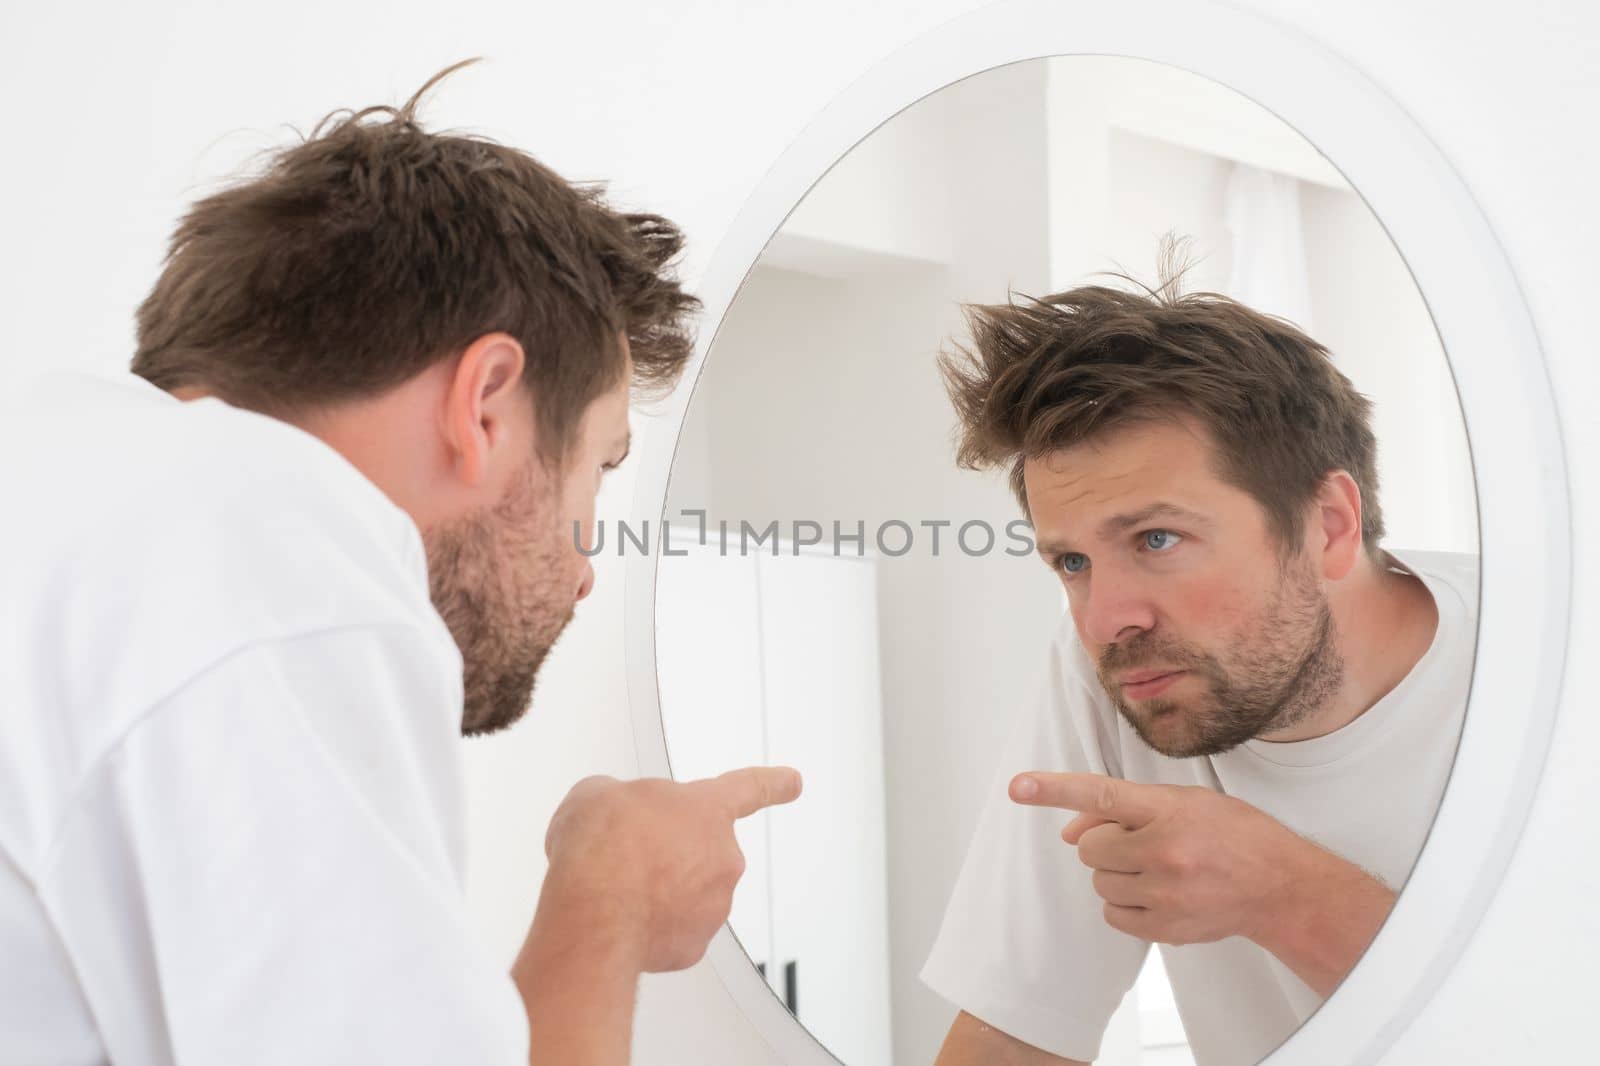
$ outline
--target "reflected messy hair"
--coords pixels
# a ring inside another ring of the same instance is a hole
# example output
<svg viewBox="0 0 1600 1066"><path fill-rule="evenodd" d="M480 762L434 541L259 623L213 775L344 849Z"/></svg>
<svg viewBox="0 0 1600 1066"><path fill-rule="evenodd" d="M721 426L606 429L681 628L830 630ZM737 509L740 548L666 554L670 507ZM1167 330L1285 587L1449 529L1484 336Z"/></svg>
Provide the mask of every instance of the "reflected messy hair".
<svg viewBox="0 0 1600 1066"><path fill-rule="evenodd" d="M541 455L550 462L563 455L589 402L621 381L625 356L617 334L628 336L634 386L645 394L665 391L676 381L693 347L689 321L699 302L679 287L671 266L684 244L680 229L660 215L617 211L606 203L601 186L571 184L527 154L482 137L428 132L417 121L419 102L445 77L476 60L466 60L437 73L403 105L332 112L298 143L272 153L259 174L196 202L175 230L160 278L137 312L137 349L130 369L165 390L195 385L236 405L284 418L380 393L459 352L482 335L501 330L518 339L527 357L524 377L535 403Z"/></svg>
<svg viewBox="0 0 1600 1066"><path fill-rule="evenodd" d="M1215 292L1182 293L1182 278L1189 268L1182 244L1169 238L1162 243L1156 286L1148 286L1125 274L1110 275L1136 287L1137 291L1092 284L1037 298L1013 294L1006 304L965 306L972 345L952 344L940 357L940 368L959 421L957 461L965 469L987 469L1009 463L1011 488L1026 514L1023 461L1082 443L1119 426L1177 416L1195 419L1210 435L1218 477L1252 495L1262 505L1281 546L1292 552L1304 536L1304 511L1328 473L1343 469L1357 483L1361 496L1363 541L1376 554L1383 531L1370 403L1334 365L1328 350L1285 319L1262 313Z"/></svg>

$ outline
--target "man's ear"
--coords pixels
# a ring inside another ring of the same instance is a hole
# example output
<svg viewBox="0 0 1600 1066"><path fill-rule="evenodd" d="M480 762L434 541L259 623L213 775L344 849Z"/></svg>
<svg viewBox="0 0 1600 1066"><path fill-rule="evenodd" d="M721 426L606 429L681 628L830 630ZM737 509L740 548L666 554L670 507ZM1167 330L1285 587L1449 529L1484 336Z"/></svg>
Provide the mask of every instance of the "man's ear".
<svg viewBox="0 0 1600 1066"><path fill-rule="evenodd" d="M1349 573L1363 553L1362 518L1363 514L1360 488L1351 476L1343 470L1335 470L1325 476L1314 498L1307 533L1308 546L1319 563L1322 576L1329 580L1340 580Z"/></svg>
<svg viewBox="0 0 1600 1066"><path fill-rule="evenodd" d="M456 476L470 488L480 485L514 438L513 427L531 417L520 386L526 358L519 341L502 331L481 336L464 349L448 378L441 416L441 429Z"/></svg>

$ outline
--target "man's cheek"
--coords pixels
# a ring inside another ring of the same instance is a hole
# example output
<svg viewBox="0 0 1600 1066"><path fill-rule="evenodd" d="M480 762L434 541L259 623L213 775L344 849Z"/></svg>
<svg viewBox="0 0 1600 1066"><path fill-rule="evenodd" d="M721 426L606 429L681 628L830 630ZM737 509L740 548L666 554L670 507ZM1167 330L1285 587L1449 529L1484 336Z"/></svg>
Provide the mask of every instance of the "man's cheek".
<svg viewBox="0 0 1600 1066"><path fill-rule="evenodd" d="M1241 619L1249 614L1242 591L1228 582L1220 580L1188 581L1169 590L1160 605L1162 612L1169 620L1173 629L1185 639L1202 645L1210 643L1216 635L1233 631Z"/></svg>

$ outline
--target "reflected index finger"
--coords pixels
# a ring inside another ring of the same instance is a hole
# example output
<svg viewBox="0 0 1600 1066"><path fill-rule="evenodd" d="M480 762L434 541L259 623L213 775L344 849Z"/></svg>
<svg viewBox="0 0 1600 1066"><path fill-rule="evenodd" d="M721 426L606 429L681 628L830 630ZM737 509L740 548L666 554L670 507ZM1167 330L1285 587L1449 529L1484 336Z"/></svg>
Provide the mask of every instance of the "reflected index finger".
<svg viewBox="0 0 1600 1066"><path fill-rule="evenodd" d="M1085 773L1053 773L1036 771L1020 775L1011 783L1010 794L1014 801L1028 805L1057 807L1117 822L1130 829L1137 829L1151 822L1166 806L1160 786L1137 783L1104 775Z"/></svg>

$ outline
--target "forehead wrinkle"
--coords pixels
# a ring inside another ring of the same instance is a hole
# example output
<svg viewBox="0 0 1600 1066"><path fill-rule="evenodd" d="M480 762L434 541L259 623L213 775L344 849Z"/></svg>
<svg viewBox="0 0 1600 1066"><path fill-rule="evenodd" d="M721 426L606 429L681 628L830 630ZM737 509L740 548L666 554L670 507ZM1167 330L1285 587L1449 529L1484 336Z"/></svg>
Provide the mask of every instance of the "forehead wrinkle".
<svg viewBox="0 0 1600 1066"><path fill-rule="evenodd" d="M1135 479L1135 471L1124 471L1116 474L1100 476L1097 481L1085 485L1075 494L1059 503L1063 509L1070 508L1084 500L1107 505L1130 489L1125 483ZM1085 481L1091 476L1086 473L1069 479L1058 487L1058 491L1064 491L1074 485Z"/></svg>
<svg viewBox="0 0 1600 1066"><path fill-rule="evenodd" d="M1087 508L1106 512L1117 508L1132 515L1158 501L1173 502L1173 495L1185 497L1181 482L1174 482L1174 465L1163 460L1173 445L1193 455L1183 442L1189 441L1197 445L1209 473L1214 446L1205 430L1186 417L1158 422L1152 429L1174 433L1180 439L1158 447L1147 438L1125 436L1112 441L1087 441L1071 450L1070 456L1063 452L1047 453L1037 458L1036 479L1040 497L1030 509L1041 547L1066 550L1066 536L1052 536L1046 519L1055 514L1064 525L1077 517L1076 513ZM1091 541L1102 540L1105 531L1098 527L1086 527L1084 532ZM1116 508L1119 500L1132 496L1131 506ZM1093 522L1092 513L1084 522Z"/></svg>
<svg viewBox="0 0 1600 1066"><path fill-rule="evenodd" d="M1075 494L1068 499L1047 501L1043 507L1033 509L1036 532L1041 533L1036 546L1042 552L1066 551L1074 541L1063 532L1059 533L1047 528L1039 528L1039 511L1055 512L1068 517L1085 498L1101 506L1108 505L1129 490L1118 485L1135 477L1132 470L1101 479L1101 483L1085 485ZM1081 474L1063 483L1063 487L1082 481L1089 475ZM1098 527L1091 529L1091 539L1097 539Z"/></svg>

